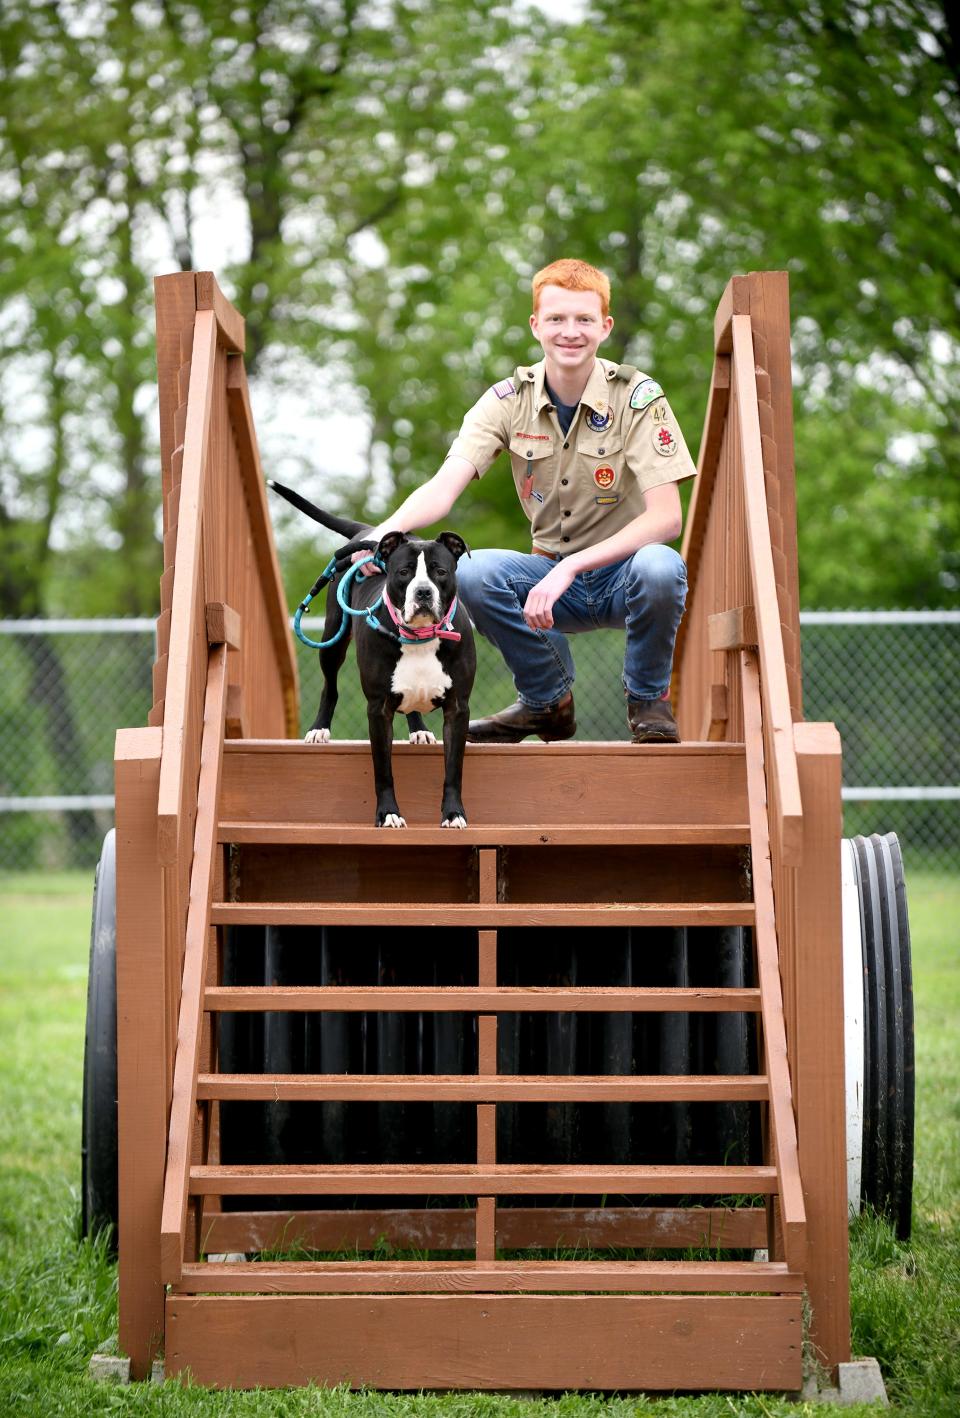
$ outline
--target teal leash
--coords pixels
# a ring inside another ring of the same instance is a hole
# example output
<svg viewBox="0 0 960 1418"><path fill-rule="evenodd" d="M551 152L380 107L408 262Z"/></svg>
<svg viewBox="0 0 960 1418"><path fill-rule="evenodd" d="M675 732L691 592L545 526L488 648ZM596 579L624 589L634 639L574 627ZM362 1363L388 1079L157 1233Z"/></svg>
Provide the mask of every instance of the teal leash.
<svg viewBox="0 0 960 1418"><path fill-rule="evenodd" d="M366 616L368 624L377 629L384 629L377 620L375 613L383 603L383 594L368 608L353 609L347 602L347 595L352 581L366 562L373 560L381 571L385 570L384 564L373 552L352 564L337 586L337 600L345 614L337 633L328 640L318 642L309 638L301 628L301 620L314 598L336 576L336 557L332 558L311 589L301 602L295 613L293 626L296 637L309 648L323 649L336 644L343 636L349 623L345 616Z"/></svg>

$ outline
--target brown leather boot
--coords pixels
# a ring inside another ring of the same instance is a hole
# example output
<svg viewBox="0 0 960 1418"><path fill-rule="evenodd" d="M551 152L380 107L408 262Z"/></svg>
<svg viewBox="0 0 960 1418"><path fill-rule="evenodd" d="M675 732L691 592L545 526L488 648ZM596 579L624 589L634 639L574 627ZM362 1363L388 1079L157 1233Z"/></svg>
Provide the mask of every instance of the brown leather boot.
<svg viewBox="0 0 960 1418"><path fill-rule="evenodd" d="M515 743L534 733L546 742L568 739L575 734L576 724L573 696L570 692L553 706L534 708L520 701L490 717L470 721L467 734L468 743Z"/></svg>
<svg viewBox="0 0 960 1418"><path fill-rule="evenodd" d="M627 717L634 744L653 743L680 743L679 731L668 698L648 699L627 699Z"/></svg>

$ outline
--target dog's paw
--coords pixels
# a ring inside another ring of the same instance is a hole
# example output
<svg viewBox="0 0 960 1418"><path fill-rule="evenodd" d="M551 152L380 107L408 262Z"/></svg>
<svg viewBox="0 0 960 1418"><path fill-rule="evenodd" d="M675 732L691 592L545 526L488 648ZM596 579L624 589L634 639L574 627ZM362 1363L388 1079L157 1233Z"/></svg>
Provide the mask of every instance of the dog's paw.
<svg viewBox="0 0 960 1418"><path fill-rule="evenodd" d="M457 814L446 819L441 822L441 828L463 829L467 827L467 822L464 816Z"/></svg>
<svg viewBox="0 0 960 1418"><path fill-rule="evenodd" d="M412 744L436 744L437 740L434 734L428 730L420 730L418 731L411 731L409 735L409 742Z"/></svg>
<svg viewBox="0 0 960 1418"><path fill-rule="evenodd" d="M386 828L405 828L407 825L404 818L398 814L391 814L386 815L380 826Z"/></svg>
<svg viewBox="0 0 960 1418"><path fill-rule="evenodd" d="M326 744L331 742L331 731L327 728L321 729L312 729L305 735L304 742L308 744Z"/></svg>

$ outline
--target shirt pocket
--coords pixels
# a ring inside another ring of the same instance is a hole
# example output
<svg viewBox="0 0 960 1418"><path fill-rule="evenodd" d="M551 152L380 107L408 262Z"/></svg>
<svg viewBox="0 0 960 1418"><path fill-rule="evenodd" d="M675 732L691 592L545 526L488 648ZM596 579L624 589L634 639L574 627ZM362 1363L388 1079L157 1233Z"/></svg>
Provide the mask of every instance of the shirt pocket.
<svg viewBox="0 0 960 1418"><path fill-rule="evenodd" d="M625 463L622 437L618 433L610 435L593 432L583 432L577 440L578 477L595 494L609 493L613 495L620 493Z"/></svg>
<svg viewBox="0 0 960 1418"><path fill-rule="evenodd" d="M518 493L522 498L529 478L533 479L531 490L539 491L541 502L552 484L554 475L554 441L548 437L532 438L514 435L510 440L509 449L513 474Z"/></svg>

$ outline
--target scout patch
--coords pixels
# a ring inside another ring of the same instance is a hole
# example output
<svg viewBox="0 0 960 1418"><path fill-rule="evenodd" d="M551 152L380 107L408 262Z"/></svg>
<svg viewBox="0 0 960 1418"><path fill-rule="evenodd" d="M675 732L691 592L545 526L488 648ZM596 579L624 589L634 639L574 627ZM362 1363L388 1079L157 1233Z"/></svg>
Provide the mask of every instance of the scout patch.
<svg viewBox="0 0 960 1418"><path fill-rule="evenodd" d="M595 469L593 476L596 485L600 488L605 490L611 487L615 480L615 470L610 465L604 464Z"/></svg>
<svg viewBox="0 0 960 1418"><path fill-rule="evenodd" d="M587 417L588 426L595 431L601 431L607 428L611 422L612 416L610 411L604 414L591 410Z"/></svg>
<svg viewBox="0 0 960 1418"><path fill-rule="evenodd" d="M651 441L656 452L663 456L672 456L677 452L678 444L671 429L665 424L653 429Z"/></svg>
<svg viewBox="0 0 960 1418"><path fill-rule="evenodd" d="M667 419L667 409L665 403L658 403L651 411L651 417L654 423L664 423Z"/></svg>
<svg viewBox="0 0 960 1418"><path fill-rule="evenodd" d="M618 504L620 499L618 495L611 495L609 496L598 496L594 499L596 504L601 506L614 505Z"/></svg>
<svg viewBox="0 0 960 1418"><path fill-rule="evenodd" d="M517 393L511 378L506 378L492 386L499 400Z"/></svg>
<svg viewBox="0 0 960 1418"><path fill-rule="evenodd" d="M655 399L663 396L663 389L656 381L648 378L640 382L633 390L630 401L630 408L641 410L645 408Z"/></svg>

